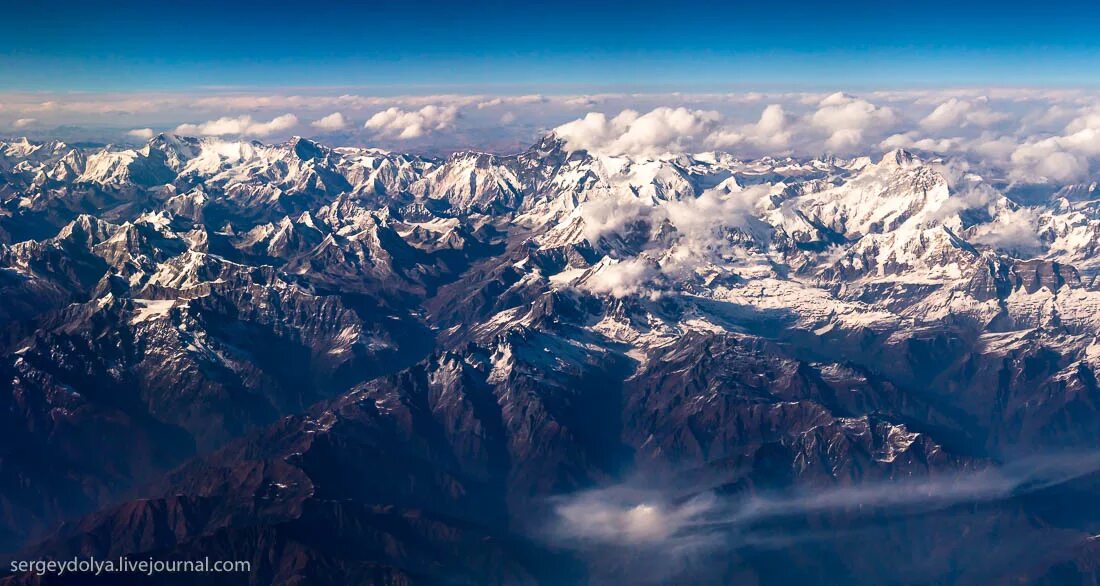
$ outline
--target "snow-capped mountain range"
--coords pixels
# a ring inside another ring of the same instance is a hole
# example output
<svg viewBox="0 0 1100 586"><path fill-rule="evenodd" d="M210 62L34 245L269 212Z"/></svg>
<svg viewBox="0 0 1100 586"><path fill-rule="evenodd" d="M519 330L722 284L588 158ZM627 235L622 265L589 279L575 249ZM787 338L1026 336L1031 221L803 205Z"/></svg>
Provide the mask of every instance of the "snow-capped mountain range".
<svg viewBox="0 0 1100 586"><path fill-rule="evenodd" d="M0 141L0 419L0 547L19 556L224 555L253 558L257 583L428 583L819 582L875 583L940 581L1056 581L1063 575L1098 577L1093 467L1017 485L971 500L916 499L869 511L840 502L742 522L728 510L752 498L814 489L912 490L911 482L1006 478L1010 463L1060 450L1094 450L1100 440L1100 203L1095 183L1058 186L1041 197L1019 198L989 170L902 150L855 158L739 160L717 151L649 159L574 151L552 134L516 156L466 152L439 159L361 148L331 147L301 138L274 145L161 134L141 148L73 148L60 142ZM606 489L628 492L623 509L599 508L605 524L625 523L612 540L577 528L568 499ZM620 541L638 528L639 509L683 530L658 540ZM980 553L997 560L961 576L958 563ZM988 543L1005 535L1032 548L989 551ZM796 534L798 552L766 538ZM691 508L703 494L722 510ZM809 536L814 528L838 535L828 541Z"/></svg>

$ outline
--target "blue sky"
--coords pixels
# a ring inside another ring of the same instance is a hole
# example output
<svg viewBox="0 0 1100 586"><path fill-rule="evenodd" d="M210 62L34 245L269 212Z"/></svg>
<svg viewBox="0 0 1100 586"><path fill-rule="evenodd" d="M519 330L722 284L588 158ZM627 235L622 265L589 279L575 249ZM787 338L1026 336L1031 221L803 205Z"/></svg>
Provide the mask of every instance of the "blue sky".
<svg viewBox="0 0 1100 586"><path fill-rule="evenodd" d="M0 51L0 90L61 91L218 91L255 88L294 88L322 92L368 87L373 95L453 92L695 91L736 89L893 88L991 85L1006 86L1092 86L1100 84L1100 41L1092 28L1100 12L1096 2L1063 2L1053 7L1034 2L853 1L847 2L584 2L561 0L551 3L495 2L383 2L345 6L330 2L131 2L64 1L15 2L4 8L6 28Z"/></svg>

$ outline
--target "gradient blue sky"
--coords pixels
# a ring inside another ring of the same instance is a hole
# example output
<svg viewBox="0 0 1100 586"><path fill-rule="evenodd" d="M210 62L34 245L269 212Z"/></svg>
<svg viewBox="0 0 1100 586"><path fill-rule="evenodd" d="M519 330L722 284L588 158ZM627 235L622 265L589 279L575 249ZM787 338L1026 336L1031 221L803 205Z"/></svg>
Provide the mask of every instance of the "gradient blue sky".
<svg viewBox="0 0 1100 586"><path fill-rule="evenodd" d="M1100 84L1100 39L1095 32L1100 3L1070 1L1047 6L1037 2L852 1L846 2L687 2L665 1L605 2L562 0L551 2L386 2L344 6L330 2L261 2L41 1L10 3L4 7L5 32L0 47L0 90L65 91L227 90L257 88L302 88L320 91L367 87L374 95L442 92L699 91L706 90L990 86L1094 86Z"/></svg>

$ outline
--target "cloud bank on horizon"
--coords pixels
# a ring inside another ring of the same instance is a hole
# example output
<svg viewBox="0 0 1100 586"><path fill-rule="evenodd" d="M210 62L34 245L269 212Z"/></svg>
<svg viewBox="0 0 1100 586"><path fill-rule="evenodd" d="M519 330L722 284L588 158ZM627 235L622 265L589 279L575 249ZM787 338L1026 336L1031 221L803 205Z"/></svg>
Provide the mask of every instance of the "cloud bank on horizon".
<svg viewBox="0 0 1100 586"><path fill-rule="evenodd" d="M864 92L814 92L698 94L494 95L437 95L382 97L350 95L210 94L68 94L0 93L0 135L138 143L160 132L232 139L281 140L293 135L311 136L338 145L363 145L435 154L463 148L502 152L519 150L552 130L572 148L603 154L654 158L712 151L727 152L740 157L774 156L875 155L898 147L967 161L982 167L1003 171L1006 179L1020 183L1073 182L1090 179L1100 156L1100 91L1065 89L959 89Z"/></svg>

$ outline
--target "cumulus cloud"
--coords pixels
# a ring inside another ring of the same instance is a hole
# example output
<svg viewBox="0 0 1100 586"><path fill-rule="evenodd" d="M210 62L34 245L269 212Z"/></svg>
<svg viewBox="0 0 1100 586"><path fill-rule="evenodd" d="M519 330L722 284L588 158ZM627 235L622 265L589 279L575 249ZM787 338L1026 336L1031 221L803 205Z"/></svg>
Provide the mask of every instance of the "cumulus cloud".
<svg viewBox="0 0 1100 586"><path fill-rule="evenodd" d="M729 267L729 261L744 257L744 251L730 239L731 231L736 230L759 236L770 230L758 219L761 205L766 201L771 190L770 185L756 185L741 189L708 189L698 197L669 202L664 207L664 216L675 231L677 237L671 252L662 259L661 272L675 276L685 276L710 263ZM761 229L755 230L754 223Z"/></svg>
<svg viewBox="0 0 1100 586"><path fill-rule="evenodd" d="M995 217L994 221L975 226L969 235L969 240L974 243L983 244L1008 252L1021 253L1026 255L1033 254L1041 250L1042 244L1038 235L1038 225L1040 218L1038 212L1031 208L1021 208L1013 210L1004 210Z"/></svg>
<svg viewBox="0 0 1100 586"><path fill-rule="evenodd" d="M582 204L577 211L583 223L582 234L592 244L599 244L601 239L613 234L629 239L630 234L635 231L651 233L660 226L673 229L662 237L669 239L670 250L658 260L645 259L644 255L609 262L606 266L599 266L581 287L596 294L606 293L619 297L654 291L648 285L661 275L686 276L707 263L721 260L735 254L735 246L728 238L731 228L752 232L752 223L761 224L757 217L761 203L766 200L771 188L767 185L757 185L742 189L735 185L733 189L723 187L708 189L698 196L655 204L650 200L611 197L596 199Z"/></svg>
<svg viewBox="0 0 1100 586"><path fill-rule="evenodd" d="M147 140L151 139L155 135L154 131L150 128L139 128L137 129L133 129L127 132L127 135L131 137L143 140Z"/></svg>
<svg viewBox="0 0 1100 586"><path fill-rule="evenodd" d="M349 124L341 112L335 112L312 122L311 126L320 130L328 132L336 131L344 129Z"/></svg>
<svg viewBox="0 0 1100 586"><path fill-rule="evenodd" d="M579 284L581 288L590 292L598 294L608 294L616 298L625 297L639 293L643 287L657 272L650 261L636 257L620 261L614 260L604 261L593 269L590 275Z"/></svg>
<svg viewBox="0 0 1100 586"><path fill-rule="evenodd" d="M949 128L972 126L985 127L1008 119L1006 114L995 112L989 108L984 99L972 101L953 97L939 105L929 114L920 121L921 126L930 130L941 130Z"/></svg>
<svg viewBox="0 0 1100 586"><path fill-rule="evenodd" d="M1044 128L1061 120L1063 126L1059 129L1028 134L1021 131L1016 134L1002 134L982 127L1007 119L1005 114L991 111L982 100L967 100L952 98L942 103L920 122L920 129L893 134L879 143L880 148L910 148L934 152L980 163L1015 182L1065 184L1089 178L1094 160L1100 156L1100 108L1074 109L1072 118L1065 106L1057 105L1021 116L1019 127ZM979 128L980 132L966 132L970 128Z"/></svg>
<svg viewBox="0 0 1100 586"><path fill-rule="evenodd" d="M1100 127L1100 106L1096 106L1083 111L1066 125L1065 132L1071 134L1076 134L1084 132L1091 132L1090 138L1095 138L1095 133ZM1100 145L1093 144L1094 148L1100 151Z"/></svg>
<svg viewBox="0 0 1100 586"><path fill-rule="evenodd" d="M627 228L642 220L647 220L655 208L636 199L608 197L591 200L581 205L578 210L583 223L583 236L591 243L596 244L600 238L607 234L625 232Z"/></svg>
<svg viewBox="0 0 1100 586"><path fill-rule="evenodd" d="M236 117L224 117L198 124L181 124L176 129L176 133L186 135L221 136L231 135L240 136L257 136L261 137L287 131L299 124L297 116L288 113L274 118L268 122L255 121L249 114Z"/></svg>
<svg viewBox="0 0 1100 586"><path fill-rule="evenodd" d="M839 92L829 95L820 101L817 109L809 118L810 124L829 133L824 146L833 151L844 153L851 152L865 144L865 138L869 135L887 130L897 122L897 116L893 109L876 105L866 100Z"/></svg>
<svg viewBox="0 0 1100 586"><path fill-rule="evenodd" d="M1083 155L1066 149L1061 139L1056 137L1023 144L1014 149L1011 155L1012 170L1011 177L1024 181L1032 181L1045 178L1060 182L1067 182L1086 177L1089 167L1088 162Z"/></svg>
<svg viewBox="0 0 1100 586"><path fill-rule="evenodd" d="M770 192L770 185L760 184L744 188L724 189L715 188L706 190L698 197L668 202L664 207L664 212L671 225L684 237L694 240L710 240L716 233L731 228L747 228L750 221L757 217L761 203L765 201Z"/></svg>
<svg viewBox="0 0 1100 586"><path fill-rule="evenodd" d="M382 136L400 139L410 139L419 138L429 133L446 129L453 125L458 116L458 109L454 106L444 106L428 105L418 110L406 111L396 107L389 108L374 115L365 123L364 127L377 133Z"/></svg>
<svg viewBox="0 0 1100 586"><path fill-rule="evenodd" d="M655 205L652 201L632 198L606 197L586 202L579 207L578 212L583 222L583 235L591 243L596 244L600 238L612 233L624 235L641 223L647 227L667 221L680 238L691 241L694 245L701 246L714 239L716 234L730 228L746 228L751 220L756 217L760 203L766 199L771 189L769 185L762 184L741 188L714 188L706 190L698 196L665 202Z"/></svg>
<svg viewBox="0 0 1100 586"><path fill-rule="evenodd" d="M701 138L711 130L720 117L716 112L678 108L659 107L643 115L633 110L624 110L614 117L609 119L604 113L589 113L585 117L557 127L554 131L571 149L611 155L629 155L647 157L655 157L684 151L697 137Z"/></svg>
<svg viewBox="0 0 1100 586"><path fill-rule="evenodd" d="M1091 170L1090 162L1100 155L1100 107L1092 107L1083 110L1065 126L1061 134L1039 138L1029 138L1018 143L1012 149L1009 158L1011 165L1011 177L1019 181L1030 182L1044 179L1059 182L1070 182L1086 178Z"/></svg>
<svg viewBox="0 0 1100 586"><path fill-rule="evenodd" d="M12 125L14 129L22 129L33 125L37 123L37 119L33 118L21 118L14 121Z"/></svg>
<svg viewBox="0 0 1100 586"><path fill-rule="evenodd" d="M720 149L739 146L747 144L765 150L770 151L774 154L787 148L792 140L793 132L790 126L791 121L783 106L778 104L771 104L765 108L757 122L739 127L718 129L706 138L707 145Z"/></svg>
<svg viewBox="0 0 1100 586"><path fill-rule="evenodd" d="M990 185L971 173L970 165L963 159L953 158L931 165L937 172L946 179L950 187L950 195L931 215L931 219L942 221L967 210L986 209L991 214L997 213L996 204L1006 205L1007 200L1000 192Z"/></svg>
<svg viewBox="0 0 1100 586"><path fill-rule="evenodd" d="M973 153L984 159L999 162L1004 162L1018 145L1018 141L1009 136L996 136L987 134L983 134L969 143L970 144L963 143L961 155L968 153Z"/></svg>

